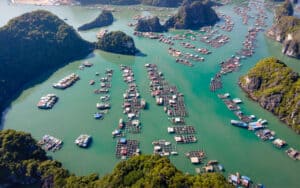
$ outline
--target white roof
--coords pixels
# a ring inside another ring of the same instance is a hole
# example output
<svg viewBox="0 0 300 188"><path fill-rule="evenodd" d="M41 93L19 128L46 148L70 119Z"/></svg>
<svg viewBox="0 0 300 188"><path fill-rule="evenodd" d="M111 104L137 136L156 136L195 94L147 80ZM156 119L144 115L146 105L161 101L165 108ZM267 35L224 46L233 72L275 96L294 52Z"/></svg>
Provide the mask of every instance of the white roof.
<svg viewBox="0 0 300 188"><path fill-rule="evenodd" d="M197 157L191 157L190 159L192 163L199 163L199 158Z"/></svg>

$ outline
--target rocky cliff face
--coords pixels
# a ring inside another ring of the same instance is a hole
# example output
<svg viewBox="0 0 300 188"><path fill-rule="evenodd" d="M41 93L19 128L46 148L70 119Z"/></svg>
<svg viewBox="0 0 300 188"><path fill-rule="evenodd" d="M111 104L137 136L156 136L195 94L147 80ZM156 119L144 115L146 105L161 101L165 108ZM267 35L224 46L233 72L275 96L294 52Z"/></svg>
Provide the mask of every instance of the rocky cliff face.
<svg viewBox="0 0 300 188"><path fill-rule="evenodd" d="M100 49L108 52L120 54L129 55L134 55L140 51L135 47L135 44L133 38L125 34L124 32L120 31L114 31L106 34L100 39L99 40L96 45L98 49Z"/></svg>
<svg viewBox="0 0 300 188"><path fill-rule="evenodd" d="M266 32L267 36L277 41L282 43L282 53L288 56L296 58L300 58L300 48L299 50L300 42L300 19L296 17L292 16L293 12L292 6L290 2L285 2L283 5L277 8L276 13L275 20L273 26Z"/></svg>
<svg viewBox="0 0 300 188"><path fill-rule="evenodd" d="M251 98L259 103L261 107L271 112L275 115L282 121L293 128L297 133L300 133L300 82L299 75L293 71L282 62L274 58L266 58L257 63L246 75L240 78L239 84L244 91L247 92L250 97Z"/></svg>
<svg viewBox="0 0 300 188"><path fill-rule="evenodd" d="M159 18L155 16L155 17L148 19L142 19L138 20L138 22L135 29L136 31L145 32L161 32L166 31L166 28L160 24Z"/></svg>
<svg viewBox="0 0 300 188"><path fill-rule="evenodd" d="M216 13L211 7L210 1L206 1L198 0L194 1L186 0L179 9L177 14L169 19L165 24L166 29L167 28L184 29L198 29L201 27L210 25L214 25L219 19Z"/></svg>
<svg viewBox="0 0 300 188"><path fill-rule="evenodd" d="M288 35L283 43L282 53L286 54L287 56L294 57L299 59L300 57L300 32L299 30L291 34L288 34Z"/></svg>
<svg viewBox="0 0 300 188"><path fill-rule="evenodd" d="M110 25L113 23L114 19L111 11L105 10L104 9L101 13L96 19L89 23L83 25L78 28L78 30L87 30L99 27L102 27Z"/></svg>

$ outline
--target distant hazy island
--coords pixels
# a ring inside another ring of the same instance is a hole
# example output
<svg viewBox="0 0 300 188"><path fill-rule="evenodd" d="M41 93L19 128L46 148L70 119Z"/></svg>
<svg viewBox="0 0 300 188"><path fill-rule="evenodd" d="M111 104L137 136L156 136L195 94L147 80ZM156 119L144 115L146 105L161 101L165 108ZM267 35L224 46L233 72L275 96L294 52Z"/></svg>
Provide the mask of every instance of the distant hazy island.
<svg viewBox="0 0 300 188"><path fill-rule="evenodd" d="M79 2L82 4L102 4L121 5L132 5L141 4L154 6L163 7L177 7L184 1L182 0L77 0L77 2Z"/></svg>
<svg viewBox="0 0 300 188"><path fill-rule="evenodd" d="M87 30L100 27L108 26L112 24L114 20L114 18L112 12L107 10L103 10L101 13L96 19L89 23L83 25L78 28L78 30L83 31L83 30Z"/></svg>
<svg viewBox="0 0 300 188"><path fill-rule="evenodd" d="M186 0L12 0L13 3L24 4L45 5L68 5L80 3L82 5L98 4L109 5L124 5L122 6L129 5L136 5L140 4L152 6L161 7L178 7ZM192 1L196 1L194 0L189 0ZM206 1L208 0L204 0L202 1Z"/></svg>
<svg viewBox="0 0 300 188"><path fill-rule="evenodd" d="M289 1L285 1L282 5L277 8L275 14L275 18L274 23L270 30L267 31L267 36L277 41L282 43L282 53L283 53L288 56L296 58L300 58L300 19L294 16L293 15L293 6L291 2Z"/></svg>
<svg viewBox="0 0 300 188"><path fill-rule="evenodd" d="M73 60L85 57L94 49L93 45L85 41L76 33L75 29L67 24L56 16L49 12L40 10L24 14L9 21L4 27L0 28L0 92L0 111L8 104L12 97L17 95L25 85L42 75L50 71L58 68Z"/></svg>
<svg viewBox="0 0 300 188"><path fill-rule="evenodd" d="M215 4L208 0L204 1L200 0L185 0L183 4L179 8L178 12L168 20L166 22L164 25L161 25L159 18L155 16L151 18L142 19L138 20L135 30L141 32L162 32L167 31L171 28L180 29L198 29L204 26L214 25L219 19L215 11L210 7Z"/></svg>
<svg viewBox="0 0 300 188"><path fill-rule="evenodd" d="M271 112L288 125L294 130L298 133L300 133L300 81L298 73L294 72L291 68L287 67L284 63L274 58L266 58L257 63L245 76L241 77L240 81L240 85L243 90L247 92L252 99L256 101L265 109Z"/></svg>
<svg viewBox="0 0 300 188"><path fill-rule="evenodd" d="M113 31L106 34L101 38L99 40L96 45L96 48L101 49L101 50L110 52L115 53L127 55L134 55L138 53L139 51L135 46L135 44L133 38L125 34L124 32L120 31Z"/></svg>
<svg viewBox="0 0 300 188"><path fill-rule="evenodd" d="M186 175L174 167L166 157L161 157L157 155L143 155L130 158L117 164L112 173L106 175L100 179L97 174L93 174L85 176L76 176L63 168L61 163L47 157L46 153L28 133L13 131L15 130L4 130L0 132L0 178L1 184L5 187L19 187L23 185L38 187L99 187L103 188L116 187L221 187L227 188L232 187L221 174L215 173L206 173L199 175Z"/></svg>
<svg viewBox="0 0 300 188"><path fill-rule="evenodd" d="M177 14L172 17L168 20L166 22L164 26L167 28L184 29L198 29L203 26L214 25L217 21L218 23L219 19L216 13L211 7L211 1L194 0L195 1L186 0L179 8Z"/></svg>

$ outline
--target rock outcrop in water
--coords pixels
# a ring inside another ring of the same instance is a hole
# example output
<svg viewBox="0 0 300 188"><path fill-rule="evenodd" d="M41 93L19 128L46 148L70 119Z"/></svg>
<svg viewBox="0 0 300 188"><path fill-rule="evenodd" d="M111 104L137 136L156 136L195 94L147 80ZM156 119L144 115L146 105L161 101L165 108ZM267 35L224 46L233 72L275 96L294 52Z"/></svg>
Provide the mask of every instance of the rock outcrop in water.
<svg viewBox="0 0 300 188"><path fill-rule="evenodd" d="M87 30L100 27L108 26L112 24L114 20L112 12L107 10L103 10L102 12L96 19L89 23L83 25L78 28L78 30Z"/></svg>
<svg viewBox="0 0 300 188"><path fill-rule="evenodd" d="M135 44L133 38L125 34L124 32L120 31L114 31L106 34L97 42L96 47L101 50L113 53L128 55L134 55L138 53L139 51L135 46Z"/></svg>
<svg viewBox="0 0 300 188"><path fill-rule="evenodd" d="M210 1L194 0L196 1L186 0L183 4L179 9L176 15L167 20L164 26L167 28L184 29L198 29L201 27L210 25L214 25L219 19L215 11L211 8Z"/></svg>
<svg viewBox="0 0 300 188"><path fill-rule="evenodd" d="M139 19L137 24L135 28L136 31L145 32L163 32L167 30L165 27L160 24L159 18L155 16L155 17L147 19Z"/></svg>
<svg viewBox="0 0 300 188"><path fill-rule="evenodd" d="M85 41L78 35L74 29L56 16L49 12L45 11L36 11L24 14L9 21L4 27L0 28L0 101L0 111L8 104L12 97L17 95L21 88L33 80L35 80L40 76L52 70L60 67L73 60L84 57L90 53L93 49L93 45Z"/></svg>
<svg viewBox="0 0 300 188"><path fill-rule="evenodd" d="M239 83L242 89L249 94L250 98L256 101L265 109L271 112L275 115L282 121L288 125L294 130L298 133L300 133L300 81L298 73L294 72L282 62L274 58L266 58L257 63L245 76L241 77Z"/></svg>
<svg viewBox="0 0 300 188"><path fill-rule="evenodd" d="M285 1L281 6L276 9L276 11L275 20L273 25L267 32L267 36L277 41L282 43L282 53L283 53L288 56L296 58L300 58L300 19L294 16L292 16L293 14L293 9L292 5L289 1Z"/></svg>

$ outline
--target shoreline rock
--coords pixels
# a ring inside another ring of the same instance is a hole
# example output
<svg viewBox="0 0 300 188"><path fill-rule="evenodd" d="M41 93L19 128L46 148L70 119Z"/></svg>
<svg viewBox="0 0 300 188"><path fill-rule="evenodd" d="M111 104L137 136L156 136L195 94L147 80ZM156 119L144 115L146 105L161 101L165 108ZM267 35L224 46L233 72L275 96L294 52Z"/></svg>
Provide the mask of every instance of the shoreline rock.
<svg viewBox="0 0 300 188"><path fill-rule="evenodd" d="M270 38L279 42L282 44L282 53L290 57L296 58L300 59L300 19L294 16L292 16L293 14L293 8L291 3L287 1L281 5L281 6L276 9L276 13L275 20L273 25L266 33L266 35Z"/></svg>
<svg viewBox="0 0 300 188"><path fill-rule="evenodd" d="M111 25L113 23L114 19L112 12L107 10L103 10L99 16L94 20L91 22L85 24L79 27L78 28L79 31L83 31L95 28L98 28Z"/></svg>
<svg viewBox="0 0 300 188"><path fill-rule="evenodd" d="M204 26L208 26L216 24L220 19L218 17L216 13L211 7L210 1L206 1L196 0L195 1L185 0L184 2L179 8L178 12L168 20L166 22L164 25L166 28L185 29L198 29Z"/></svg>
<svg viewBox="0 0 300 188"><path fill-rule="evenodd" d="M168 30L165 27L160 24L160 21L158 17L156 15L155 17L147 19L139 19L137 24L135 28L135 31L144 32L163 32Z"/></svg>
<svg viewBox="0 0 300 188"><path fill-rule="evenodd" d="M63 66L71 61L87 56L94 49L92 44L82 39L76 32L74 28L68 25L62 20L48 11L38 10L20 16L12 19L4 26L0 28L0 84L0 108L1 112L10 104L11 100L15 98L25 89L38 82L40 82L47 78L43 76Z"/></svg>
<svg viewBox="0 0 300 188"><path fill-rule="evenodd" d="M106 34L101 38L99 40L96 44L96 48L101 50L113 53L121 54L126 55L135 55L140 52L139 51L135 46L135 44L133 38L125 34L124 32L120 31L113 31Z"/></svg>

